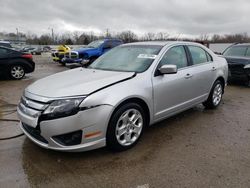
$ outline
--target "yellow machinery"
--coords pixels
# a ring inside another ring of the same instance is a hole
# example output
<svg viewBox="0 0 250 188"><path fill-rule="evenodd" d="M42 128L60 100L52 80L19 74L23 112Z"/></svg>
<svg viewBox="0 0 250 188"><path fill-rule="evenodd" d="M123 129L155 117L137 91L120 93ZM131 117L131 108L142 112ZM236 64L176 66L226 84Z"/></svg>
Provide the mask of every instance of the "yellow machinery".
<svg viewBox="0 0 250 188"><path fill-rule="evenodd" d="M62 45L58 46L57 50L51 54L52 56L53 61L56 62L62 63L62 61L61 61L65 54L66 53L70 51L71 50L69 46L65 45Z"/></svg>

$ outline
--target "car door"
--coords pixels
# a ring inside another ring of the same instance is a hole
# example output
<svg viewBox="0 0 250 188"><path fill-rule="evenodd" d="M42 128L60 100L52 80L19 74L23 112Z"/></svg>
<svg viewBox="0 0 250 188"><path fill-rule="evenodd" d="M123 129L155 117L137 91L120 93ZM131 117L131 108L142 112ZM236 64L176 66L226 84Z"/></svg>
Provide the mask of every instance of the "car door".
<svg viewBox="0 0 250 188"><path fill-rule="evenodd" d="M4 48L1 48L0 46L0 74L3 74L6 70L8 67L8 62L9 50Z"/></svg>
<svg viewBox="0 0 250 188"><path fill-rule="evenodd" d="M202 102L207 99L209 93L215 80L216 76L216 72L217 66L215 62L213 62L212 56L205 50L199 46L189 45L187 47L191 57L192 67L191 65L192 70L193 82L192 91L195 93L196 97L196 102Z"/></svg>
<svg viewBox="0 0 250 188"><path fill-rule="evenodd" d="M176 74L166 74L164 75L156 74L152 77L153 89L154 109L155 115L154 117L156 121L176 113L187 108L191 105L191 102L195 95L192 89L194 83L192 77L192 71L190 67L189 68L190 61L187 55L187 50L181 45L179 46L175 46L169 49L163 56L159 63L158 68L165 64L171 64L177 66L178 70Z"/></svg>

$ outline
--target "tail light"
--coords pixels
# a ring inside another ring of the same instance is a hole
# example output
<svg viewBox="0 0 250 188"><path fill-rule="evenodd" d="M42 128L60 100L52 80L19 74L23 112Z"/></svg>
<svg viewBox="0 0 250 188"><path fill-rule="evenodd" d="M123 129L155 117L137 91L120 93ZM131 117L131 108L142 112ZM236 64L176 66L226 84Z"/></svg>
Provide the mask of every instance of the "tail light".
<svg viewBox="0 0 250 188"><path fill-rule="evenodd" d="M22 57L28 59L32 59L34 57L30 54L23 54Z"/></svg>

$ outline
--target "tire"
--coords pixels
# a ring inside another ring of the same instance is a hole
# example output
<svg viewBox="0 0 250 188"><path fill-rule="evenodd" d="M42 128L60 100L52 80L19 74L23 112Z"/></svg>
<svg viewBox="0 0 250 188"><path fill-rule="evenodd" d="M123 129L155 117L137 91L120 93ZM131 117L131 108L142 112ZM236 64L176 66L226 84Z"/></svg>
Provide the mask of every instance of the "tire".
<svg viewBox="0 0 250 188"><path fill-rule="evenodd" d="M67 63L60 61L62 60L57 61L63 66L67 65L65 64Z"/></svg>
<svg viewBox="0 0 250 188"><path fill-rule="evenodd" d="M245 84L246 84L247 87L250 87L250 77L249 77Z"/></svg>
<svg viewBox="0 0 250 188"><path fill-rule="evenodd" d="M224 89L224 85L223 84L220 80L216 80L210 92L208 99L202 104L208 109L213 109L217 108L220 104L222 99Z"/></svg>
<svg viewBox="0 0 250 188"><path fill-rule="evenodd" d="M147 122L146 123L145 113L141 106L136 103L127 103L114 112L110 120L107 131L106 137L107 147L112 150L115 151L123 151L131 148L137 144L142 135Z"/></svg>
<svg viewBox="0 0 250 188"><path fill-rule="evenodd" d="M10 69L9 74L11 78L11 79L18 80L22 79L25 75L25 70L23 66L21 65L13 65Z"/></svg>

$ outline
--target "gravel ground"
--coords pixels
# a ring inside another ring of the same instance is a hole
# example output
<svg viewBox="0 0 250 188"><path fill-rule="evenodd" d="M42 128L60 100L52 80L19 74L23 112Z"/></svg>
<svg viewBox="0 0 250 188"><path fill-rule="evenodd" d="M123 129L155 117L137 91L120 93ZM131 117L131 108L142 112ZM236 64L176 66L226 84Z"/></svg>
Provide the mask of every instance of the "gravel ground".
<svg viewBox="0 0 250 188"><path fill-rule="evenodd" d="M0 187L119 187L149 188L154 187L202 187L250 187L250 88L238 85L231 85L226 88L223 102L217 110L205 110L202 105L196 107L148 128L137 146L131 150L119 153L113 153L104 148L93 151L80 153L64 153L51 151L40 148L23 136L7 140L0 140ZM36 64L36 71L20 81L0 80L0 119L17 119L15 109L24 88L35 80L67 69L61 65L53 63L48 55L34 57ZM0 121L0 139L6 137L22 134L15 121Z"/></svg>

